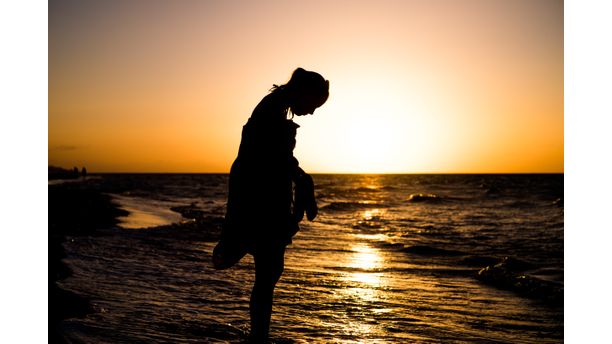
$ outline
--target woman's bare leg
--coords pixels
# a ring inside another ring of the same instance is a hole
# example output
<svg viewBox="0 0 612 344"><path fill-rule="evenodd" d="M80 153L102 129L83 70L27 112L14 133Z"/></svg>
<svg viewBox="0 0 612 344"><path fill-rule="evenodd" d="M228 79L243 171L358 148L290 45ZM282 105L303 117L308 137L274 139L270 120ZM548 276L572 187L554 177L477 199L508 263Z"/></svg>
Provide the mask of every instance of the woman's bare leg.
<svg viewBox="0 0 612 344"><path fill-rule="evenodd" d="M268 337L272 308L274 288L281 276L284 268L284 258L285 246L273 247L259 249L254 256L256 274L250 302L251 330L251 339L255 342L261 342L266 341Z"/></svg>

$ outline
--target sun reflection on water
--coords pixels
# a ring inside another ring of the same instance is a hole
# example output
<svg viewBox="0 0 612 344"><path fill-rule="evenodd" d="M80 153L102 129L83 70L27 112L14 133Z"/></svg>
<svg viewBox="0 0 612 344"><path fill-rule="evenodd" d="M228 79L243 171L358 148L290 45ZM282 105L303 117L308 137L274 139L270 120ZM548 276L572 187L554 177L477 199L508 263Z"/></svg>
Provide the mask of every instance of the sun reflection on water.
<svg viewBox="0 0 612 344"><path fill-rule="evenodd" d="M338 296L343 299L343 303L354 305L349 312L345 314L345 318L341 325L343 332L349 335L358 335L362 338L367 336L376 335L383 332L376 320L376 314L373 310L379 308L378 304L384 296L381 295L385 280L384 272L379 271L384 267L384 257L379 250L363 242L352 245L350 252L344 265L348 268L343 278L345 285ZM359 316L354 316L356 312Z"/></svg>
<svg viewBox="0 0 612 344"><path fill-rule="evenodd" d="M351 248L352 254L351 254L347 265L350 269L344 279L350 284L344 290L344 294L352 298L357 298L367 302L375 301L378 297L379 292L378 288L384 283L383 272L377 271L383 267L383 257L378 250L366 244L357 244Z"/></svg>
<svg viewBox="0 0 612 344"><path fill-rule="evenodd" d="M364 211L363 218L364 220L369 221L375 220L379 218L382 214L382 211L379 209L372 209Z"/></svg>
<svg viewBox="0 0 612 344"><path fill-rule="evenodd" d="M356 273L352 273L350 277L350 280L356 282L366 285L368 287L376 287L380 286L381 282L381 274L379 273L365 272L367 273L358 272Z"/></svg>
<svg viewBox="0 0 612 344"><path fill-rule="evenodd" d="M353 255L351 256L351 260L349 264L349 267L357 269L368 270L376 269L381 267L382 258L377 250L369 246L362 244L360 244L352 247Z"/></svg>

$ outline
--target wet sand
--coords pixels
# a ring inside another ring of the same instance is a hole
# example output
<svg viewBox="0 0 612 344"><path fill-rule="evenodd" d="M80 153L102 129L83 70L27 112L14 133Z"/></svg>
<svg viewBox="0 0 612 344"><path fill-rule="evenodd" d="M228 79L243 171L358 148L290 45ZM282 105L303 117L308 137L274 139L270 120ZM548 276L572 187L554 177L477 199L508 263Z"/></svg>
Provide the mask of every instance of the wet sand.
<svg viewBox="0 0 612 344"><path fill-rule="evenodd" d="M66 343L62 327L62 321L71 318L80 318L96 311L87 299L70 291L62 289L57 282L64 280L72 275L72 270L62 261L67 256L63 245L68 240L74 240L80 237L111 236L121 236L128 233L122 228L118 228L121 219L129 215L128 211L121 209L111 195L101 192L106 190L97 183L79 182L72 182L49 185L49 223L49 279L48 283L49 303L49 343ZM186 220L179 223L151 228L129 230L130 235L146 234L147 237L162 237L169 236L177 240L196 240L213 242L219 239L220 218L212 219L204 216L190 205L171 209ZM110 191L116 192L121 190L114 189Z"/></svg>
<svg viewBox="0 0 612 344"><path fill-rule="evenodd" d="M116 217L128 215L112 203L110 197L92 188L87 183L66 183L57 185L49 185L48 193L49 215L48 221L49 247L48 267L49 271L48 291L49 295L49 343L66 343L62 333L61 324L62 320L69 318L82 317L93 311L92 307L86 299L72 292L63 289L58 286L57 282L69 277L73 272L61 261L67 256L63 246L68 237L103 235L100 230L114 227L117 223Z"/></svg>

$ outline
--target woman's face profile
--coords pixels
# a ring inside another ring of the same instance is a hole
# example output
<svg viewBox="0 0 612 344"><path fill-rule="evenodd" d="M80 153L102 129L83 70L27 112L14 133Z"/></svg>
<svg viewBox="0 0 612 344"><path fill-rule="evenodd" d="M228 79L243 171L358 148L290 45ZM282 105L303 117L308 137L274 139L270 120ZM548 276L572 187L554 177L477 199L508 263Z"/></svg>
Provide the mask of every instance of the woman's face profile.
<svg viewBox="0 0 612 344"><path fill-rule="evenodd" d="M291 110L294 115L299 116L303 116L311 114L314 114L315 110L322 105L318 98L307 95L303 95L305 96L297 97L291 106Z"/></svg>

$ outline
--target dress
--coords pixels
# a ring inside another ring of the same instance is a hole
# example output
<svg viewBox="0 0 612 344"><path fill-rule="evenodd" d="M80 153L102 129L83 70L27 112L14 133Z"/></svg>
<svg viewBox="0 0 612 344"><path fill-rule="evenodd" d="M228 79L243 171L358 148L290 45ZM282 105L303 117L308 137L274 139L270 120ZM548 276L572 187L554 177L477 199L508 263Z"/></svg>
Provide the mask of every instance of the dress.
<svg viewBox="0 0 612 344"><path fill-rule="evenodd" d="M291 237L297 232L299 219L292 213L293 195L293 184L304 172L299 167L298 162L293 155L298 125L291 120L286 119L286 110L276 106L275 94L271 93L263 99L253 112L247 123L243 126L241 142L238 154L230 170L227 210L223 226L221 240L215 249L213 259L216 268L226 268L232 266L247 253L253 254L259 249L267 249L285 246L291 242ZM224 255L224 261L218 265L215 255Z"/></svg>

